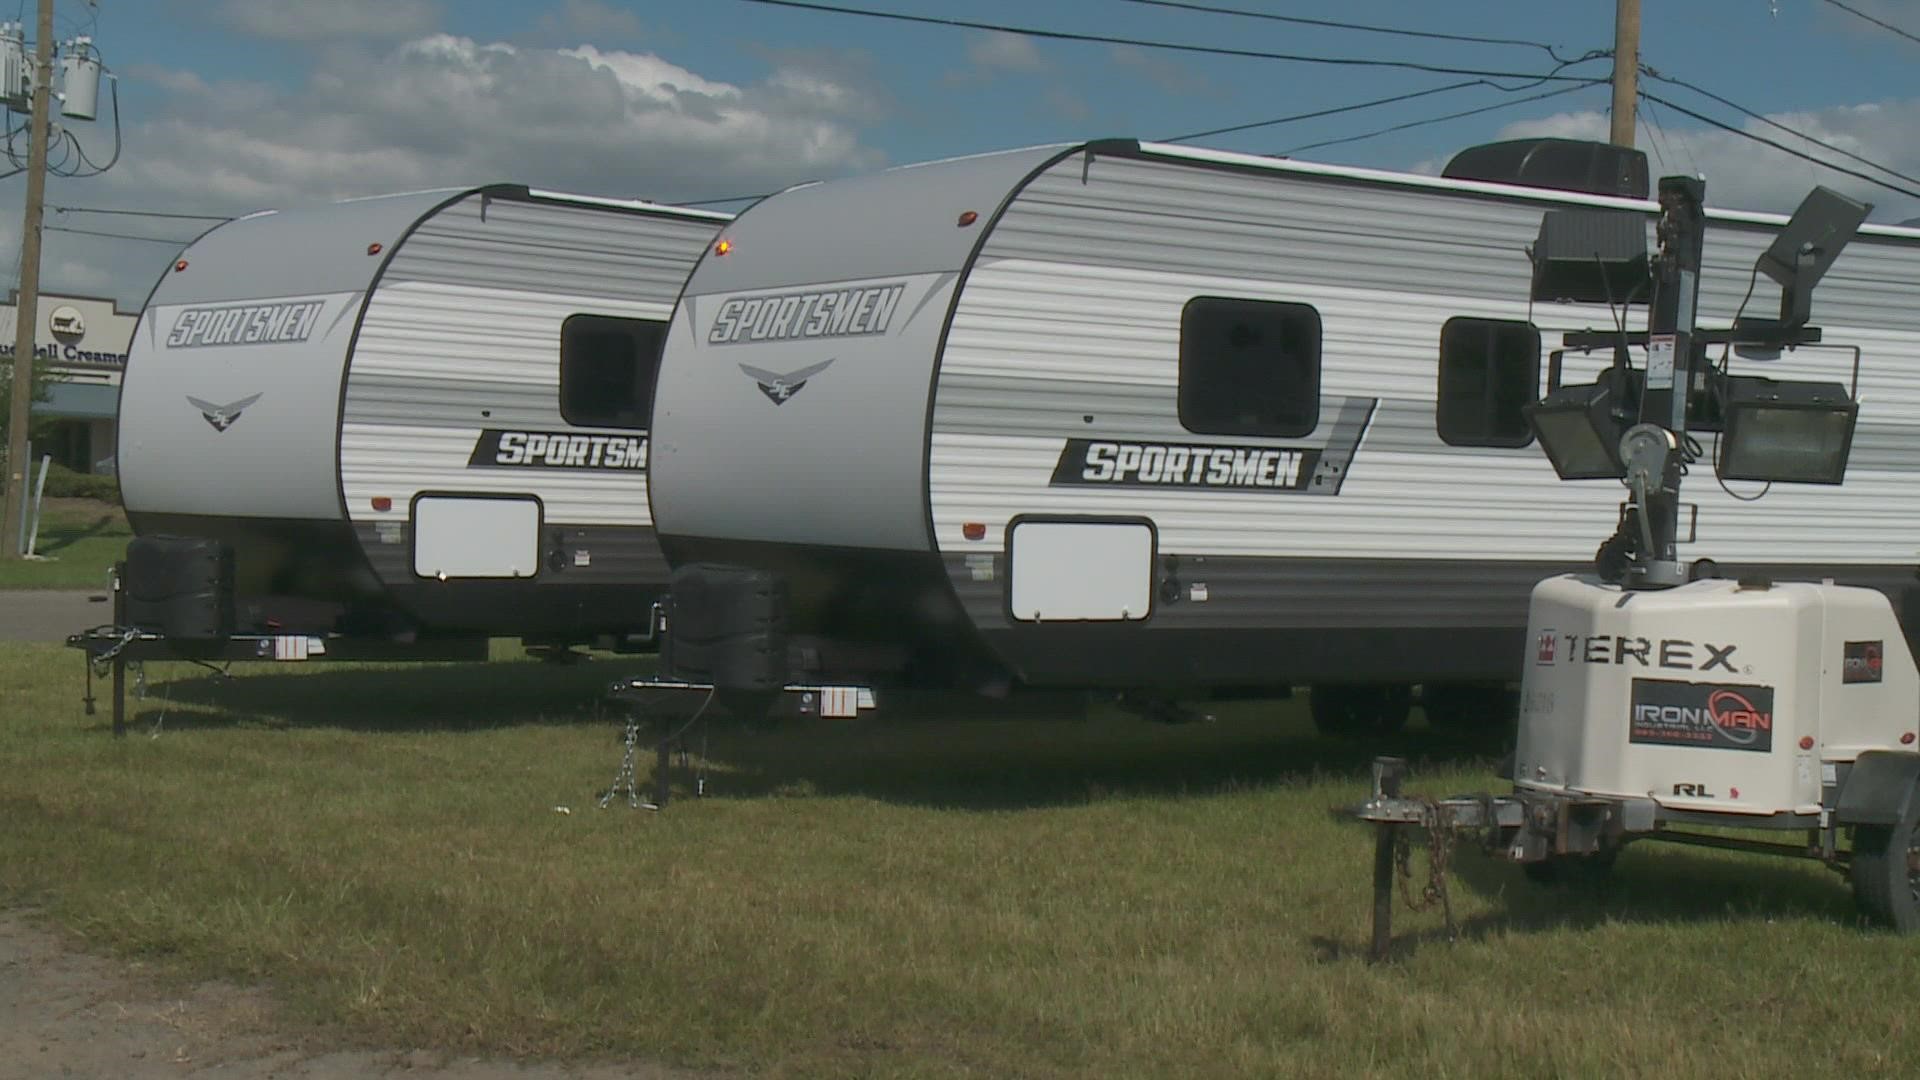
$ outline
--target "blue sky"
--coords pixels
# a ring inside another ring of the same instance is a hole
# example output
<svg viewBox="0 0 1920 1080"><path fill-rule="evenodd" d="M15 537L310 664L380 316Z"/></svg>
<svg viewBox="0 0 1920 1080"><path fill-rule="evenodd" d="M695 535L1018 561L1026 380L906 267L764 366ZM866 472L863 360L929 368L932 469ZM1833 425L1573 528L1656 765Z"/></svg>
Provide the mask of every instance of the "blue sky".
<svg viewBox="0 0 1920 1080"><path fill-rule="evenodd" d="M994 148L1112 135L1160 138L1421 90L1460 80L1445 74L1194 55L924 26L718 0L105 0L59 0L63 33L97 22L97 45L119 77L126 152L107 176L52 184L54 204L226 213L390 190L498 180L671 201L757 193L789 183ZM1909 175L1920 175L1920 47L1822 0L1652 0L1645 4L1644 62ZM845 0L851 6L1157 41L1542 74L1555 63L1544 49L1410 39L1169 10L1121 0ZM1222 136L1201 144L1269 153L1496 103L1517 102L1494 112L1299 153L1300 157L1381 167L1432 169L1463 145L1523 134L1604 134L1607 88L1595 85L1541 101L1479 85L1340 116ZM1568 58L1613 45L1613 4L1605 0L1454 0L1450 3L1211 0L1217 5L1402 28L1542 42ZM1658 171L1705 171L1714 203L1787 210L1811 182L1831 182L1879 204L1878 220L1920 216L1920 201L1835 176L1663 109L1640 136ZM171 253L164 245L55 233L48 236L48 286L138 300ZM192 235L185 223L56 214L48 223L172 237ZM1920 0L1848 0L1848 5L1920 35ZM1658 95L1743 128L1768 129L1684 88L1649 84ZM0 182L0 241L17 249L20 177ZM106 121L74 127L96 157L112 136ZM1604 58L1566 68L1562 74L1607 77Z"/></svg>

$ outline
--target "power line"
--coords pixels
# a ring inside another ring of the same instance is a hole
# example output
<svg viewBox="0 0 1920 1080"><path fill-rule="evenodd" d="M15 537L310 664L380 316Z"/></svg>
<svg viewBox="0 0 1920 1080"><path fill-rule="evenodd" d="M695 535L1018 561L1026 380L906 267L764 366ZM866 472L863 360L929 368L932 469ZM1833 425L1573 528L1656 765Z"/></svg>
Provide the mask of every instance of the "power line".
<svg viewBox="0 0 1920 1080"><path fill-rule="evenodd" d="M1322 56L1164 42L1097 34L1048 30L946 17L927 16L849 7L806 0L739 0L739 2L816 12L857 16L910 23L1014 34L1041 39L1128 46L1184 53L1352 67L1391 68L1440 74L1539 81L1581 81L1572 76L1451 67L1404 61L1368 58Z"/></svg>
<svg viewBox="0 0 1920 1080"><path fill-rule="evenodd" d="M1661 97L1642 91L1644 97L1681 114L1722 130L1763 144L1828 169L1847 175L1912 198L1920 198L1920 191L1902 187L1865 173L1835 164L1763 136L1690 110Z"/></svg>
<svg viewBox="0 0 1920 1080"><path fill-rule="evenodd" d="M1281 156L1290 156L1301 151L1360 141L1382 135L1475 115L1567 94L1596 85L1605 85L1608 79L1584 79L1579 85L1564 87L1542 93L1468 110L1398 124L1357 135L1300 145L1281 152Z"/></svg>
<svg viewBox="0 0 1920 1080"><path fill-rule="evenodd" d="M1672 137L1673 141L1678 143L1689 164L1690 171L1695 175L1700 175L1701 171L1684 132L1677 128ZM1646 105L1646 111L1664 137L1664 125L1653 106L1653 102L1645 98L1644 92L1636 91Z"/></svg>
<svg viewBox="0 0 1920 1080"><path fill-rule="evenodd" d="M1859 10L1837 0L1826 0L1827 3L1899 36L1920 44L1920 37L1916 35Z"/></svg>
<svg viewBox="0 0 1920 1080"><path fill-rule="evenodd" d="M1476 79L1462 81L1354 104L1291 115L1273 119L1206 130L1158 140L1162 142L1173 143L1334 115L1427 96L1478 85L1494 85L1486 80Z"/></svg>
<svg viewBox="0 0 1920 1080"><path fill-rule="evenodd" d="M124 215L156 218L211 221L223 222L233 220L227 216L154 211L114 208L100 208L61 206L51 206L47 208L60 213L79 213L109 215Z"/></svg>
<svg viewBox="0 0 1920 1080"><path fill-rule="evenodd" d="M1840 147L1816 138L1687 81L1664 75L1652 68L1643 65L1641 71L1650 78L1684 88L1732 109L1750 118L1755 119L1785 133L1857 162L1882 171L1913 184L1920 184L1920 179L1903 173Z"/></svg>
<svg viewBox="0 0 1920 1080"><path fill-rule="evenodd" d="M1545 50L1557 60L1553 46L1540 42L1518 39L1486 37L1414 30L1243 10L1175 0L1119 0L1125 2L1148 6L1258 19L1293 24L1426 39L1478 44L1524 46Z"/></svg>
<svg viewBox="0 0 1920 1080"><path fill-rule="evenodd" d="M45 225L43 231L59 232L99 237L169 244L177 248L187 246L191 241L85 229L63 226Z"/></svg>

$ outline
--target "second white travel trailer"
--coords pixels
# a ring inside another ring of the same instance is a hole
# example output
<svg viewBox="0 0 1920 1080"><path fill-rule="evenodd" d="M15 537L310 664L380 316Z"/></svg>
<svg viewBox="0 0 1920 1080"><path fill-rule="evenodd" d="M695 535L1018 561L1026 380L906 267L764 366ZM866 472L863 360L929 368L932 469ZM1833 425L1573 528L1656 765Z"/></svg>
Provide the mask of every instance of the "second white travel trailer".
<svg viewBox="0 0 1920 1080"><path fill-rule="evenodd" d="M136 327L122 393L118 468L127 514L139 538L184 538L185 546L140 545L128 571L137 599L189 598L172 636L214 637L225 631L389 639L500 635L570 642L651 632L651 608L668 574L647 514L648 414L660 341L683 281L728 215L496 185L352 200L308 209L254 214L214 228L190 245L159 281Z"/></svg>
<svg viewBox="0 0 1920 1080"><path fill-rule="evenodd" d="M1440 691L1515 679L1532 583L1586 565L1620 512L1619 492L1559 483L1521 415L1563 372L1574 383L1606 366L1613 350L1562 351L1564 332L1615 328L1618 304L1530 302L1544 212L1577 207L1627 214L1645 239L1658 211L1643 187L1630 197L1490 182L1504 159L1522 180L1538 154L1476 154L1477 180L1363 170L1166 145L1111 141L982 155L790 189L745 211L689 279L664 351L654 410L653 514L671 561L756 571L783 590L784 673L809 680L1158 688L1314 684L1316 707L1331 723L1385 728L1405 717L1408 684ZM1754 502L1755 485L1689 485L1689 538L1732 571L1770 567L1911 594L1920 526L1920 305L1920 229L1866 226L1827 277L1818 302L1827 340L1771 362L1779 374L1850 379L1860 348L1879 361L1858 374L1862 413L1847 487L1780 490ZM1701 319L1730 319L1784 217L1715 211L1704 260Z"/></svg>

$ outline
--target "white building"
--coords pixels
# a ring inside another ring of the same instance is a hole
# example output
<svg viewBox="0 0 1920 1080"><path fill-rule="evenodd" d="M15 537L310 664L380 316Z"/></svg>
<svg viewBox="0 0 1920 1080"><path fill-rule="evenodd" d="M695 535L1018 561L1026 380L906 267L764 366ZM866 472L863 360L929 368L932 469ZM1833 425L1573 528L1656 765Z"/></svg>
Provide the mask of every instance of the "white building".
<svg viewBox="0 0 1920 1080"><path fill-rule="evenodd" d="M39 298L35 339L37 357L54 376L48 400L33 403L35 458L49 452L57 463L80 472L113 472L117 440L117 409L121 381L138 313L120 311L112 299L43 293ZM17 295L10 293L0 309L0 364L10 360L14 352Z"/></svg>

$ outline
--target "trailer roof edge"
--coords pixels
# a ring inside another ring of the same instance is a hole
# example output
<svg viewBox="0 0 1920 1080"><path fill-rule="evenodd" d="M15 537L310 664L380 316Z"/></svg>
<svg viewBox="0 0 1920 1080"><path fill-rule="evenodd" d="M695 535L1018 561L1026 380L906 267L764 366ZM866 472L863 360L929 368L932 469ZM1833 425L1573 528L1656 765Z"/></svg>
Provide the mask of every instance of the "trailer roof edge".
<svg viewBox="0 0 1920 1080"><path fill-rule="evenodd" d="M1445 191L1479 193L1529 201L1576 204L1649 213L1658 212L1658 202L1418 174L1305 161L1163 143L1140 142L1136 151L1140 156L1180 159L1251 169ZM1735 223L1781 227L1789 220L1786 214L1714 208L1707 208L1708 218ZM1920 240L1920 227L1865 223L1859 231L1864 234ZM1127 152L1123 140L1103 140L1086 144L1093 153Z"/></svg>

